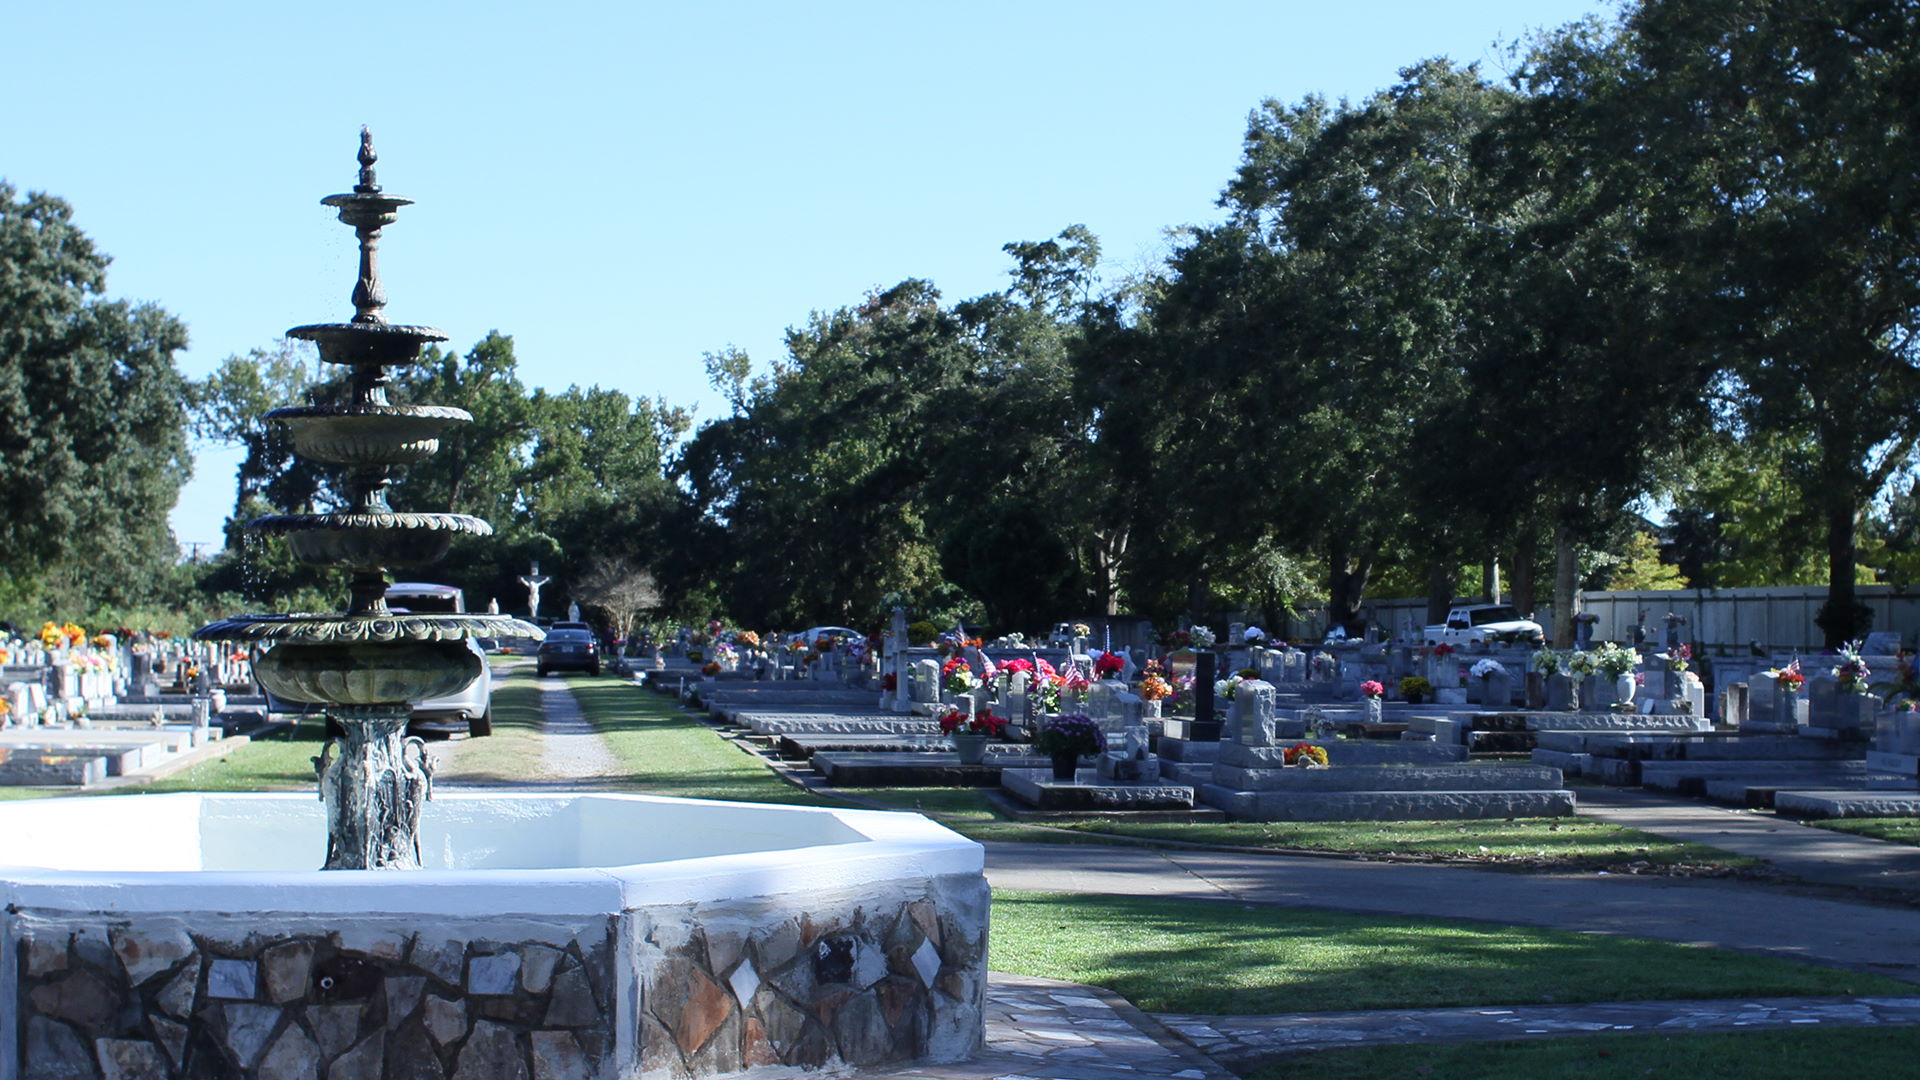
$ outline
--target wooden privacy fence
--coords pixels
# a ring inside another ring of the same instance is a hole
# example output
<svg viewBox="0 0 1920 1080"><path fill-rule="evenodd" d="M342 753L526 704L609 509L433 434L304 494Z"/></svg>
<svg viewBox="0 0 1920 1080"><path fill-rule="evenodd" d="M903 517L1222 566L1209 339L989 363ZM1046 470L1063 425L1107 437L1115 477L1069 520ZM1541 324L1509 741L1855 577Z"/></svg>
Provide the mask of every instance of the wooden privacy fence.
<svg viewBox="0 0 1920 1080"><path fill-rule="evenodd" d="M1752 644L1774 649L1818 650L1824 639L1814 619L1827 596L1825 587L1773 587L1659 591L1582 591L1579 609L1596 616L1594 640L1628 641L1643 617L1649 637L1659 641L1669 612L1687 619L1681 638L1714 649L1741 650ZM1872 630L1898 632L1904 645L1912 648L1920 638L1920 591L1897 585L1856 585L1858 599L1873 612ZM1369 621L1396 636L1425 624L1427 606L1424 598L1369 601ZM1316 631L1324 621L1316 610L1294 624L1303 637ZM1534 611L1535 618L1551 632L1552 604L1540 604Z"/></svg>

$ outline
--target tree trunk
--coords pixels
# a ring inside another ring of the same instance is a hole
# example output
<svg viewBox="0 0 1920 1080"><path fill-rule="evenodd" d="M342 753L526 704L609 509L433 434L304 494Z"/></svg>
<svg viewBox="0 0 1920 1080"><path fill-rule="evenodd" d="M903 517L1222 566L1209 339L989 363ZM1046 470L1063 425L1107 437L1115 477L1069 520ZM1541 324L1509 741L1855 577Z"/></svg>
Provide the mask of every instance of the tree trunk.
<svg viewBox="0 0 1920 1080"><path fill-rule="evenodd" d="M1330 576L1329 599L1327 613L1329 627L1342 626L1350 637L1358 636L1365 631L1358 614L1371 568L1371 558L1353 559L1347 541L1333 541L1329 554Z"/></svg>
<svg viewBox="0 0 1920 1080"><path fill-rule="evenodd" d="M1455 585L1456 569L1451 562L1437 559L1430 564L1428 585L1426 625L1434 625L1443 622L1452 604Z"/></svg>
<svg viewBox="0 0 1920 1080"><path fill-rule="evenodd" d="M1823 632L1825 646L1830 649L1863 639L1872 622L1872 610L1858 601L1854 578L1857 554L1855 504L1851 498L1842 498L1837 490L1826 494L1827 544L1829 567L1828 597L1814 620Z"/></svg>
<svg viewBox="0 0 1920 1080"><path fill-rule="evenodd" d="M1528 615L1536 608L1535 591L1535 551L1532 543L1521 542L1513 554L1511 570L1511 581L1512 601L1517 610Z"/></svg>
<svg viewBox="0 0 1920 1080"><path fill-rule="evenodd" d="M1570 649L1574 640L1573 624L1577 578L1577 560L1571 532L1565 522L1556 527L1555 538L1554 611L1552 638L1555 649Z"/></svg>

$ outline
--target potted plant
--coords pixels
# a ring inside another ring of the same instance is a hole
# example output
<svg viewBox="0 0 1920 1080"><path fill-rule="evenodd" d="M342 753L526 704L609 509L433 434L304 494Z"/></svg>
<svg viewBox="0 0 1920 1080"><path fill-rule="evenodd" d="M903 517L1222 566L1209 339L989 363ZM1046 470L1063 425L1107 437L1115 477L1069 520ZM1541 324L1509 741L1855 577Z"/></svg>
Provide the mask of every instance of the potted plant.
<svg viewBox="0 0 1920 1080"><path fill-rule="evenodd" d="M939 719L940 728L953 742L961 764L968 765L979 764L983 761L988 740L1002 737L1008 721L989 712L970 717L958 709L952 709Z"/></svg>
<svg viewBox="0 0 1920 1080"><path fill-rule="evenodd" d="M1099 753L1105 749L1105 736L1098 724L1086 714L1072 713L1053 718L1036 735L1033 742L1036 751L1051 758L1053 776L1056 781L1072 781L1081 757Z"/></svg>
<svg viewBox="0 0 1920 1080"><path fill-rule="evenodd" d="M1417 705L1423 703L1433 692L1433 686L1429 680L1420 676L1407 676L1400 679L1397 685L1398 693L1410 704Z"/></svg>

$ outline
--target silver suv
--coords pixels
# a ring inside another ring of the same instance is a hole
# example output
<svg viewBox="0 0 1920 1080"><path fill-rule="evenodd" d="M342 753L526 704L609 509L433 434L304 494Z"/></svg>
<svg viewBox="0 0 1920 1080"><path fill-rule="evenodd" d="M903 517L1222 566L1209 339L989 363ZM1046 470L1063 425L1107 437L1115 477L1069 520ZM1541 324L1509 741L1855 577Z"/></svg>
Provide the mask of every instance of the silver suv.
<svg viewBox="0 0 1920 1080"><path fill-rule="evenodd" d="M452 694L414 703L411 727L440 731L458 730L462 725L474 737L491 735L491 671L484 649L474 638L464 638L466 646L481 659L481 676ZM463 593L458 587L421 583L395 583L386 591L386 602L391 610L420 613L457 614L465 612Z"/></svg>

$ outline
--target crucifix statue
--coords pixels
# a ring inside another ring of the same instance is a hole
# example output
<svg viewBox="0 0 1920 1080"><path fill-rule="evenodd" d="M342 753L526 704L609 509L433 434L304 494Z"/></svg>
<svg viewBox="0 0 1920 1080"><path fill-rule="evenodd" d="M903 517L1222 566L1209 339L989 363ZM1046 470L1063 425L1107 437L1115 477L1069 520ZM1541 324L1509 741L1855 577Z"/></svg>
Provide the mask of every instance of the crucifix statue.
<svg viewBox="0 0 1920 1080"><path fill-rule="evenodd" d="M540 574L539 562L535 561L532 565L530 575L518 577L519 582L527 587L529 600L529 617L537 621L541 587L551 579Z"/></svg>

